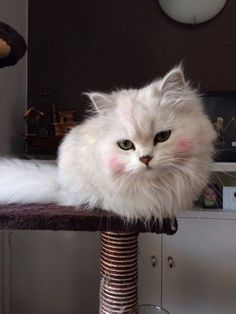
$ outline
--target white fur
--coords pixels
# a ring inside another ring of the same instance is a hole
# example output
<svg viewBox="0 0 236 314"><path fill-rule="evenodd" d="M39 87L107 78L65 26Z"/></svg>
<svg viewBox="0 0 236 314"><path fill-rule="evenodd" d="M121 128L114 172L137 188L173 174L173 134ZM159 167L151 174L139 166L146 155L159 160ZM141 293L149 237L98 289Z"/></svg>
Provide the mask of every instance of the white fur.
<svg viewBox="0 0 236 314"><path fill-rule="evenodd" d="M58 194L57 169L56 165L42 162L30 161L15 159L0 158L0 203L50 203L57 202Z"/></svg>
<svg viewBox="0 0 236 314"><path fill-rule="evenodd" d="M10 161L2 160L0 164L0 203L19 202L23 203L36 202L46 203L55 202L65 205L74 205L79 206L86 203L89 208L97 207L112 211L130 219L171 216L175 214L176 210L190 207L201 191L208 179L215 135L213 128L203 111L200 99L185 81L180 67L172 70L162 79L156 81L141 89L122 90L107 94L92 93L88 94L96 110L96 114L81 124L75 127L65 138L59 149L58 164L58 171L55 166L35 165L31 162ZM165 142L153 146L153 140L157 132L172 130L170 138ZM128 138L135 144L135 150L124 151L118 147L117 142ZM180 151L175 148L180 138L191 145L191 149ZM115 157L124 167L115 171L109 165L109 158ZM148 167L138 159L146 155L153 155Z"/></svg>

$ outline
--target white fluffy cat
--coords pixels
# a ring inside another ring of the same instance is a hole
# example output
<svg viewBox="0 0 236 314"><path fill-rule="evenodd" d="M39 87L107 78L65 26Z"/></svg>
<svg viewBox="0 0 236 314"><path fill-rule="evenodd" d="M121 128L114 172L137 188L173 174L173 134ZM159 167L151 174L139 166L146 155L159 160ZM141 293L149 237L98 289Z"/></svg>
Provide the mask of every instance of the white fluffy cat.
<svg viewBox="0 0 236 314"><path fill-rule="evenodd" d="M0 159L0 203L55 203L79 206L86 203L89 208L96 207L112 211L129 219L138 218L144 218L148 219L152 216L159 218L175 215L176 210L190 208L193 200L197 198L202 189L207 182L209 174L209 164L212 160L213 144L215 137L215 132L209 120L203 111L201 100L185 80L181 67L177 67L172 70L162 79L156 81L140 89L119 90L109 94L95 93L87 93L97 112L81 124L75 127L64 139L59 149L58 160L58 165L4 158Z"/></svg>

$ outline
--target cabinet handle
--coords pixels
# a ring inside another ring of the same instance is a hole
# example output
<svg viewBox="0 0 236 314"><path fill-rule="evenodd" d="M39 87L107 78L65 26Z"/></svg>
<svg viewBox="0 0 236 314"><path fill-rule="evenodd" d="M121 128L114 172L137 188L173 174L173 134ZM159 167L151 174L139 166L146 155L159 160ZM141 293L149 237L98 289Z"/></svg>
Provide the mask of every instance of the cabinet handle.
<svg viewBox="0 0 236 314"><path fill-rule="evenodd" d="M168 256L167 261L168 259L168 262L169 268L173 268L175 265L175 264L174 260L172 256Z"/></svg>
<svg viewBox="0 0 236 314"><path fill-rule="evenodd" d="M152 267L158 266L156 265L158 264L156 256L152 255L154 256L151 256Z"/></svg>

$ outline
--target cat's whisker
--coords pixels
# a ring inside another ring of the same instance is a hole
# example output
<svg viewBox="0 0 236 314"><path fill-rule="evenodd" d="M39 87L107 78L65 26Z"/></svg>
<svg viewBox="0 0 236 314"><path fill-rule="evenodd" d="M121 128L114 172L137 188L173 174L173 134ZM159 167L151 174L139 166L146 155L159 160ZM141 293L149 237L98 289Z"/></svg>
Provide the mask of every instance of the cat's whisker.
<svg viewBox="0 0 236 314"><path fill-rule="evenodd" d="M188 167L176 164L174 164L170 165L176 169L181 171L182 175L186 175L186 171L187 172L191 175L189 176L188 176L191 181L191 177L192 177L199 180L200 179L203 184L207 184L209 180L208 177L203 176L205 175L200 174L197 172L195 172L195 169L192 169Z"/></svg>
<svg viewBox="0 0 236 314"><path fill-rule="evenodd" d="M208 165L209 169L215 172L219 172L228 176L229 177L233 178L234 180L236 177L236 175L233 174L229 171L225 171L221 169L218 168L220 167L213 164L215 163L205 161L201 161L201 163L203 163L207 165ZM200 162L199 160L198 162Z"/></svg>
<svg viewBox="0 0 236 314"><path fill-rule="evenodd" d="M204 186L207 186L213 190L215 194L216 193L218 196L222 197L223 195L223 193L214 186L215 180L213 181L209 178L210 179L206 178L205 179L202 183L206 185ZM222 187L224 185L223 183L220 179L219 177L218 180L222 183ZM201 176L200 179L201 181ZM219 203L218 206L220 205ZM196 174L197 176L197 173Z"/></svg>
<svg viewBox="0 0 236 314"><path fill-rule="evenodd" d="M222 179L220 175L218 174L219 168L213 164L209 162L204 161L203 163L206 165L208 169L213 169L215 170L214 175L214 177L213 179L209 178L209 184L211 184L211 181L214 180L213 182L214 182L219 184L221 187L225 186L225 184ZM236 178L236 176L232 175L228 172L224 171L220 171L220 173L226 175L228 177L232 178ZM221 197L223 194L223 193L218 191L218 193ZM214 178L216 178L217 178L217 181L217 182L216 181Z"/></svg>

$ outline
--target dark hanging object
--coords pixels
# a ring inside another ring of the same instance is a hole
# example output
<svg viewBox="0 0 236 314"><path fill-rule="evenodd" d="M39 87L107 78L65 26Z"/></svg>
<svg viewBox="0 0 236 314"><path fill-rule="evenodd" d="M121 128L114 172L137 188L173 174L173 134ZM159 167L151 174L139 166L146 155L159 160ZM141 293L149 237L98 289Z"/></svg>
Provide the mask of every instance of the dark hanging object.
<svg viewBox="0 0 236 314"><path fill-rule="evenodd" d="M26 43L24 39L18 32L8 25L2 22L0 22L0 50L2 46L3 51L1 55L1 50L0 53L0 68L2 68L6 66L11 66L16 64L18 60L22 58L24 55L26 51Z"/></svg>

